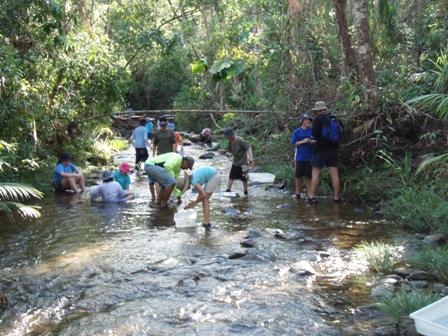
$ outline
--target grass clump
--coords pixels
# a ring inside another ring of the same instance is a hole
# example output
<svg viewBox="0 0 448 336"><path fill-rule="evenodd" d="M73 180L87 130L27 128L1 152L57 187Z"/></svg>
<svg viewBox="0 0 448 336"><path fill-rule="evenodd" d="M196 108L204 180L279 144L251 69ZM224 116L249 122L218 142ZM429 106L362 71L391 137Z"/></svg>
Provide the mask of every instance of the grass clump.
<svg viewBox="0 0 448 336"><path fill-rule="evenodd" d="M388 218L403 226L408 227L417 232L424 233L440 232L448 234L448 202L438 195L430 190L413 188L405 188L383 208L383 214Z"/></svg>
<svg viewBox="0 0 448 336"><path fill-rule="evenodd" d="M394 296L390 297L384 297L379 305L379 309L388 315L393 320L398 323L402 317L407 317L411 313L432 303L438 300L440 297L436 295L429 291L418 289L409 292L401 288Z"/></svg>
<svg viewBox="0 0 448 336"><path fill-rule="evenodd" d="M438 248L434 249L426 248L418 252L410 261L412 265L422 269L426 271L434 276L438 279L443 282L448 283L448 246Z"/></svg>
<svg viewBox="0 0 448 336"><path fill-rule="evenodd" d="M387 274L391 273L395 264L396 259L393 246L389 244L385 243L381 241L367 242L363 241L360 245L358 245L356 249L366 260L368 264L369 269L374 272Z"/></svg>

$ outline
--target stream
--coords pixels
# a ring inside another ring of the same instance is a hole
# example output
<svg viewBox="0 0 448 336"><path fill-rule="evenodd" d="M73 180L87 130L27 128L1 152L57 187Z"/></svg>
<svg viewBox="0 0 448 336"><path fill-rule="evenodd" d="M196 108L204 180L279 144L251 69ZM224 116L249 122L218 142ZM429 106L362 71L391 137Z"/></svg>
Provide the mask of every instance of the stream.
<svg viewBox="0 0 448 336"><path fill-rule="evenodd" d="M0 226L0 291L7 296L10 304L0 309L0 335L307 335L311 336L336 335L374 335L377 328L388 325L385 317L372 307L369 282L364 275L366 268L352 248L362 241L394 235L388 225L372 216L367 210L352 204L334 204L325 198L317 205L311 206L291 198L291 193L265 184L248 186L250 197L229 197L218 193L211 198L212 229L207 233L203 228L176 229L173 217L177 207L160 210L150 201L146 178L132 175L131 189L136 195L136 199L126 204L91 204L87 194L82 196L48 193L41 205L42 217L34 222ZM196 166L213 165L222 173L222 190L224 190L231 161L224 155L217 154L214 160L196 160ZM197 145L185 147L185 153L196 158L206 151ZM114 157L115 162L135 160L131 148ZM248 235L256 244L252 247L244 247L239 244ZM242 184L236 180L232 189L242 195ZM197 205L199 224L202 217L201 206ZM188 192L185 198L196 197Z"/></svg>

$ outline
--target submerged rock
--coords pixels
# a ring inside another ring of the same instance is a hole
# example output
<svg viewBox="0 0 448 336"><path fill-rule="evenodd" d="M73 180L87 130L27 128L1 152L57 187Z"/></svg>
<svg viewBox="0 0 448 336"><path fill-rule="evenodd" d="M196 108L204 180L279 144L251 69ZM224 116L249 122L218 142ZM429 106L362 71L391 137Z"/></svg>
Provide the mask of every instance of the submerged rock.
<svg viewBox="0 0 448 336"><path fill-rule="evenodd" d="M214 159L215 157L215 155L213 153L209 152L210 153L206 153L199 156L199 159L207 160L208 159Z"/></svg>
<svg viewBox="0 0 448 336"><path fill-rule="evenodd" d="M274 237L281 240L285 240L287 241L292 239L293 238L289 235L285 233L281 230L276 230L275 234L274 232Z"/></svg>
<svg viewBox="0 0 448 336"><path fill-rule="evenodd" d="M234 259L238 259L243 257L246 256L247 252L245 251L238 251L240 252L235 252L229 255L228 258L229 259L233 260Z"/></svg>
<svg viewBox="0 0 448 336"><path fill-rule="evenodd" d="M383 284L384 285L375 286L377 287L372 288L371 295L371 297L377 298L386 297L392 297L394 294L394 289L392 286L388 286Z"/></svg>
<svg viewBox="0 0 448 336"><path fill-rule="evenodd" d="M256 244L254 240L250 238L246 239L244 239L244 240L240 242L240 245L244 247L254 247L255 245Z"/></svg>
<svg viewBox="0 0 448 336"><path fill-rule="evenodd" d="M258 238L262 236L258 231L254 230L250 230L250 232L249 230L245 237L246 239L253 238Z"/></svg>
<svg viewBox="0 0 448 336"><path fill-rule="evenodd" d="M276 206L276 209L291 209L292 207L292 205L288 203L284 204L283 204Z"/></svg>
<svg viewBox="0 0 448 336"><path fill-rule="evenodd" d="M438 246L443 244L447 241L446 236L440 233L436 233L436 234L429 235L427 236L423 239L423 243L424 243L431 246Z"/></svg>
<svg viewBox="0 0 448 336"><path fill-rule="evenodd" d="M308 276L314 275L317 273L316 272L313 267L308 261L302 260L290 266L289 271L290 272L303 277Z"/></svg>

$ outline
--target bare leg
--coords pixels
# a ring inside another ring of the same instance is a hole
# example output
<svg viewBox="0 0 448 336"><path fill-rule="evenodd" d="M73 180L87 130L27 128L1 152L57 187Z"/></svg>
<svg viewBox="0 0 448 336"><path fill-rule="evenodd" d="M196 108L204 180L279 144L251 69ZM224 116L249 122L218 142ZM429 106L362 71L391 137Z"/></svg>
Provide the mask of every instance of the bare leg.
<svg viewBox="0 0 448 336"><path fill-rule="evenodd" d="M309 197L313 199L316 195L319 183L320 176L322 168L318 167L312 167L312 175L310 193Z"/></svg>
<svg viewBox="0 0 448 336"><path fill-rule="evenodd" d="M82 193L83 192L85 191L85 178L83 174L81 172L77 178L77 182L79 185Z"/></svg>
<svg viewBox="0 0 448 336"><path fill-rule="evenodd" d="M61 182L61 186L63 190L69 189L73 190L75 193L79 193L75 178L73 177L64 177Z"/></svg>
<svg viewBox="0 0 448 336"><path fill-rule="evenodd" d="M212 194L213 193L207 193L207 195L202 201L203 215L204 219L204 223L206 224L210 223L210 209L209 200Z"/></svg>
<svg viewBox="0 0 448 336"><path fill-rule="evenodd" d="M295 177L295 190L296 196L298 193L299 195L302 187L301 180L300 176L299 178ZM308 192L308 188L307 186L307 190Z"/></svg>
<svg viewBox="0 0 448 336"><path fill-rule="evenodd" d="M339 193L340 195L340 181L339 177L338 168L336 167L329 167L329 172L332 182L333 190L334 194L333 199L335 200L339 200L340 198Z"/></svg>
<svg viewBox="0 0 448 336"><path fill-rule="evenodd" d="M246 178L246 180L241 182L243 182L243 190L246 195L248 192L248 182Z"/></svg>
<svg viewBox="0 0 448 336"><path fill-rule="evenodd" d="M233 179L231 179L229 178L227 186L227 190L229 190L230 191L232 187L233 183Z"/></svg>
<svg viewBox="0 0 448 336"><path fill-rule="evenodd" d="M161 190L159 198L161 207L166 207L170 196L174 188L174 184Z"/></svg>
<svg viewBox="0 0 448 336"><path fill-rule="evenodd" d="M310 178L305 178L305 182L307 194L308 197L310 197L311 189L311 183L312 179Z"/></svg>
<svg viewBox="0 0 448 336"><path fill-rule="evenodd" d="M151 198L154 200L156 197L155 191L154 184L149 184L149 189L151 194Z"/></svg>

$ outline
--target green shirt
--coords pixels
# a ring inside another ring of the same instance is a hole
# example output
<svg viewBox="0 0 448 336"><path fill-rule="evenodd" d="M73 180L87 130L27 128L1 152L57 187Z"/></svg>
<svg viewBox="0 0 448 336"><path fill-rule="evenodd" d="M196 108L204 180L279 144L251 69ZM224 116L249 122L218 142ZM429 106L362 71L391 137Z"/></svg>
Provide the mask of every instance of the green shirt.
<svg viewBox="0 0 448 336"><path fill-rule="evenodd" d="M169 130L161 131L163 130L158 130L154 135L152 140L154 145L157 147L157 155L161 155L166 153L173 152L173 148L172 146L175 142L175 136L173 131Z"/></svg>
<svg viewBox="0 0 448 336"><path fill-rule="evenodd" d="M236 138L237 138L236 142L232 144L232 143L229 142L227 150L233 154L234 155L233 162L232 164L240 167L247 164L247 159L246 154L250 147L249 143L248 143L243 139L237 136Z"/></svg>
<svg viewBox="0 0 448 336"><path fill-rule="evenodd" d="M179 177L182 161L182 156L179 154L174 152L171 152L156 156L147 160L144 164L151 165L157 165L163 167L169 174L175 178Z"/></svg>

